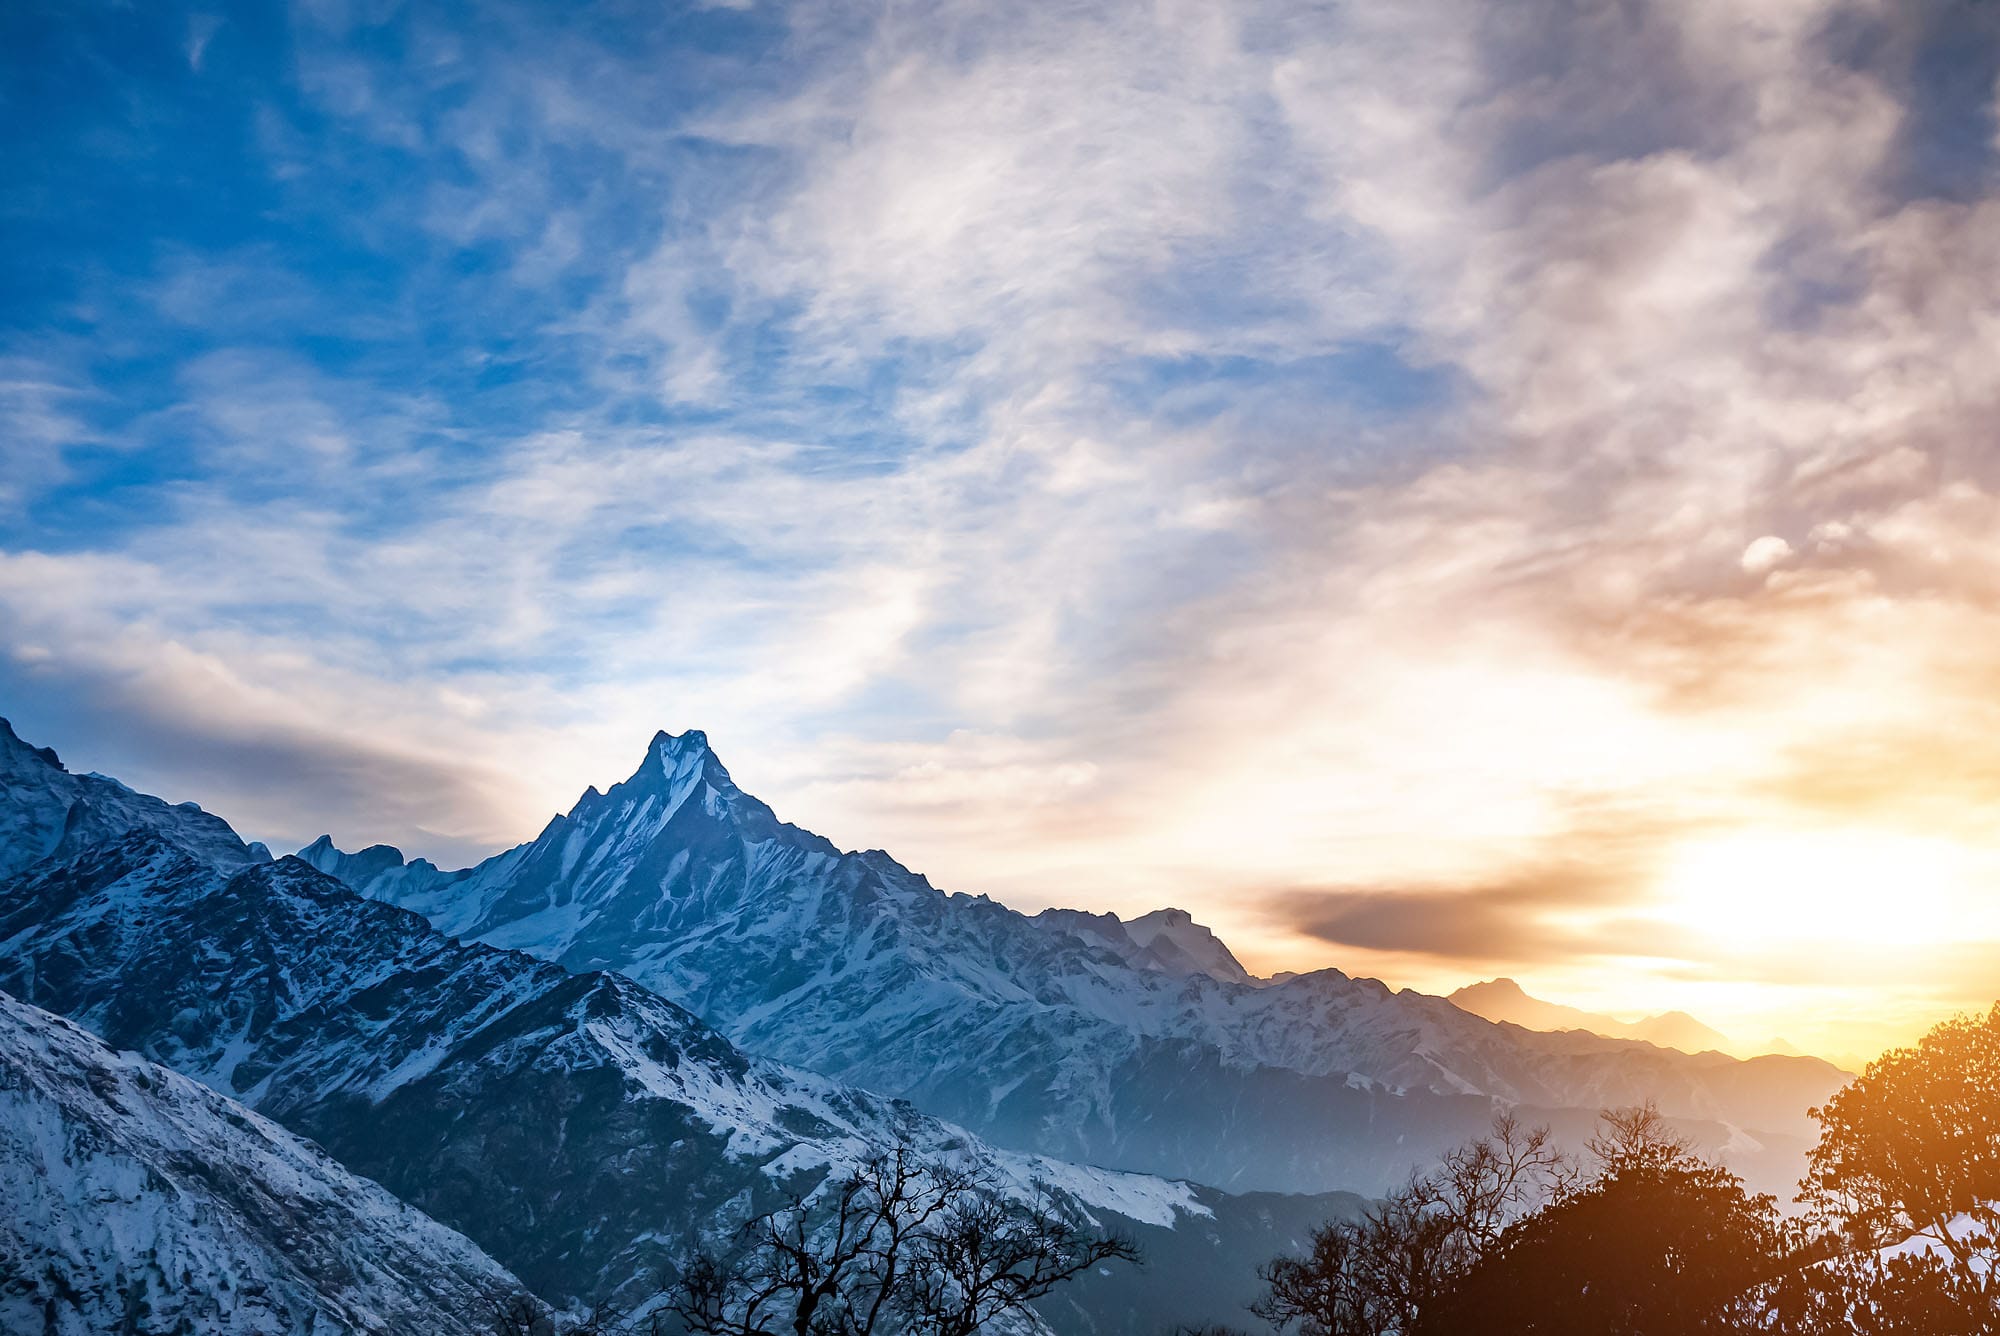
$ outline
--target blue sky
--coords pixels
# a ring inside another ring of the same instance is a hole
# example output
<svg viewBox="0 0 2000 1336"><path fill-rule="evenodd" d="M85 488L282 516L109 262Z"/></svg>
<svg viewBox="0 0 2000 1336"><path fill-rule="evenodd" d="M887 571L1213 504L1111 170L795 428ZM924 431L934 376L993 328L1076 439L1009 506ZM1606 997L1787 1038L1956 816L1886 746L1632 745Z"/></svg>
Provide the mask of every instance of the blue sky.
<svg viewBox="0 0 2000 1336"><path fill-rule="evenodd" d="M622 777L655 727L706 729L745 784L846 845L886 846L952 888L1127 911L1185 902L1271 968L1336 962L1432 986L1504 967L1587 1003L1686 1004L1756 1023L1817 1007L1924 1015L1985 966L1872 965L1867 999L1835 989L1826 942L1733 943L1674 918L1689 868L1758 861L1831 825L1938 855L1939 906L1998 884L1985 818L1997 759L1965 736L1989 712L1993 551L1997 7L1987 4L955 4L12 6L1 16L0 705L28 738L174 798L196 797L273 844L388 841L451 862L524 838L585 785Z"/></svg>

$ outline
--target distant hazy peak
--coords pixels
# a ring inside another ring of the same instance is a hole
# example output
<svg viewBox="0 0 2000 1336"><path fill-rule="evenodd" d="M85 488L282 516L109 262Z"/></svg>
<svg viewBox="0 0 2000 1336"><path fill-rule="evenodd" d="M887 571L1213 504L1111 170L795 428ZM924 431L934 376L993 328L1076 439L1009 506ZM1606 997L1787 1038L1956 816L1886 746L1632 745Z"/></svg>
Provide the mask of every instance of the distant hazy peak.
<svg viewBox="0 0 2000 1336"><path fill-rule="evenodd" d="M391 845L378 843L353 853L344 852L335 845L330 834L324 834L296 854L298 860L372 898L393 899L392 889L448 883L464 874L442 873L432 862L421 858L407 861L399 849Z"/></svg>
<svg viewBox="0 0 2000 1336"><path fill-rule="evenodd" d="M1513 978L1503 976L1462 987L1450 994L1448 998L1463 1009L1478 1011L1476 1007L1467 1004L1475 1003L1483 1005L1503 1001L1537 1003Z"/></svg>
<svg viewBox="0 0 2000 1336"><path fill-rule="evenodd" d="M1739 1047L1720 1032L1682 1011L1670 1011L1632 1022L1534 998L1512 978L1503 977L1462 987L1448 996L1458 1008L1492 1021L1516 1024L1528 1029L1549 1032L1581 1030L1613 1038L1635 1039L1690 1053L1707 1051L1734 1052Z"/></svg>
<svg viewBox="0 0 2000 1336"><path fill-rule="evenodd" d="M1137 938L1144 936L1149 938L1162 932L1192 929L1213 936L1211 930L1195 922L1190 912L1179 908L1168 907L1151 911L1126 923L1127 931Z"/></svg>
<svg viewBox="0 0 2000 1336"><path fill-rule="evenodd" d="M1163 908L1136 918L1124 926L1135 944L1165 958L1169 949L1193 963L1199 971L1216 978L1236 982L1252 982L1252 977L1210 928L1195 921L1189 912L1178 908Z"/></svg>

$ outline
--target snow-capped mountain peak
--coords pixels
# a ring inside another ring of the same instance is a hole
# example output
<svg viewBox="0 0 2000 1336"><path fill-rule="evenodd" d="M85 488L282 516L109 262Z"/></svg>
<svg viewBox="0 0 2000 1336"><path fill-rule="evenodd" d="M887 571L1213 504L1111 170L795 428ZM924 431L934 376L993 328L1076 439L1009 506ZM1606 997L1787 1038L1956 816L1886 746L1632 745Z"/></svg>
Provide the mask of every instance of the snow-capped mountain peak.
<svg viewBox="0 0 2000 1336"><path fill-rule="evenodd" d="M349 873L336 849L309 848L302 856L363 892L416 910L447 934L529 953L576 970L616 969L711 1021L742 1048L898 1096L1011 1146L1237 1187L1383 1187L1437 1147L1480 1129L1492 1100L1573 1111L1587 1123L1601 1106L1655 1098L1670 1114L1754 1127L1766 1146L1796 1135L1806 1108L1837 1084L1832 1068L1809 1064L1742 1073L1662 1060L1652 1049L1588 1036L1537 1036L1495 1025L1437 999L1326 969L1280 982L1252 979L1211 931L1177 908L1133 918L1054 909L1032 918L985 898L942 892L883 852L852 853L778 818L769 806L735 786L700 732L655 736L638 773L602 794L590 791L532 841L462 872Z"/></svg>
<svg viewBox="0 0 2000 1336"><path fill-rule="evenodd" d="M1124 923L1125 932L1134 942L1174 973L1200 972L1214 978L1249 984L1253 978L1211 929L1194 921L1189 911L1165 907Z"/></svg>
<svg viewBox="0 0 2000 1336"><path fill-rule="evenodd" d="M406 860L401 850L389 844L374 844L353 853L345 853L336 846L330 834L323 834L295 855L303 861L349 885L368 885L389 881L405 884L427 885L446 875L435 864L425 859Z"/></svg>
<svg viewBox="0 0 2000 1336"><path fill-rule="evenodd" d="M1188 911L1168 907L1127 921L1114 914L1065 909L1047 909L1035 916L1034 922L1068 933L1109 950L1129 964L1180 979L1198 975L1229 982L1254 985L1258 983L1207 926L1195 922Z"/></svg>
<svg viewBox="0 0 2000 1336"><path fill-rule="evenodd" d="M1839 1082L1827 1064L1778 1057L1745 1064L1582 1034L1538 1035L1471 1016L1446 1001L1326 969L1280 981L1230 978L1233 956L1187 913L1026 915L983 897L944 893L881 851L845 853L738 789L699 733L655 737L629 780L585 795L530 843L453 873L381 844L349 856L321 838L295 858L262 865L219 819L66 770L16 739L3 753L22 778L0 786L0 984L274 1116L488 1248L530 1286L557 1300L608 1291L663 1264L693 1221L755 1209L813 1173L898 1140L943 1152L983 1133L1006 1180L1073 1179L1072 1202L1155 1229L1168 1247L1217 1195L1061 1166L1034 1153L1232 1188L1379 1190L1483 1126L1497 1100L1577 1137L1604 1107L1652 1098L1707 1144L1746 1148L1795 1181L1796 1123ZM50 857L67 826L77 847Z"/></svg>
<svg viewBox="0 0 2000 1336"><path fill-rule="evenodd" d="M703 731L691 729L677 736L662 730L655 734L650 745L647 761L628 783L640 782L652 770L657 770L671 793L682 794L697 784L705 784L719 793L733 794L740 793Z"/></svg>
<svg viewBox="0 0 2000 1336"><path fill-rule="evenodd" d="M298 857L245 867L216 865L142 825L0 882L0 985L278 1120L493 1251L533 1289L560 1300L604 1296L629 1284L641 1295L694 1230L724 1230L798 1186L896 1145L974 1169L1021 1201L1052 1192L1066 1214L1167 1231L1213 1216L1216 1196L1184 1183L1118 1173L995 1149L900 1102L743 1054L690 1013L618 974L570 972L526 955L446 938L415 913L355 894ZM0 1094L7 1086L5 1045L0 1045ZM0 1271L10 1258L0 1226Z"/></svg>
<svg viewBox="0 0 2000 1336"><path fill-rule="evenodd" d="M704 730L689 729L680 734L674 734L662 728L656 731L649 747L655 756L665 758L715 759L719 767L719 761Z"/></svg>

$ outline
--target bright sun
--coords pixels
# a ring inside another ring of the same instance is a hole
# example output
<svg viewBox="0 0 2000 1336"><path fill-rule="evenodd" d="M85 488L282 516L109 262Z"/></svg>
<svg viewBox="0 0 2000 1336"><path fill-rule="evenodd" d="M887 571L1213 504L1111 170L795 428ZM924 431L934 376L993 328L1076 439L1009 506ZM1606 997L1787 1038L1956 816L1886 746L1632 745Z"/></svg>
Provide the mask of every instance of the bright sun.
<svg viewBox="0 0 2000 1336"><path fill-rule="evenodd" d="M1665 917L1717 939L1748 948L1764 944L1835 944L1906 946L1953 940L1969 926L1968 916L1987 917L1990 912L1975 892L1977 877L1968 850L1951 842L1872 831L1743 831L1690 841L1673 854L1658 885Z"/></svg>

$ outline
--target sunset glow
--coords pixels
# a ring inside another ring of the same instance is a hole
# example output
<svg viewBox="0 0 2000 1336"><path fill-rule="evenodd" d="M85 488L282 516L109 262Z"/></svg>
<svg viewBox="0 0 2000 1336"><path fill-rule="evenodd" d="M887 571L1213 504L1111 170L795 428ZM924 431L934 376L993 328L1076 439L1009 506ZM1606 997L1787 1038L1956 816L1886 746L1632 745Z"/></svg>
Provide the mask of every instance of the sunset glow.
<svg viewBox="0 0 2000 1336"><path fill-rule="evenodd" d="M1740 833L1691 842L1671 854L1660 883L1665 918L1683 928L1717 938L1724 947L1747 953L1802 945L1881 946L1942 946L1975 936L1994 936L2000 927L2000 905L1980 891L1979 869L1969 851L1940 841L1835 830Z"/></svg>

